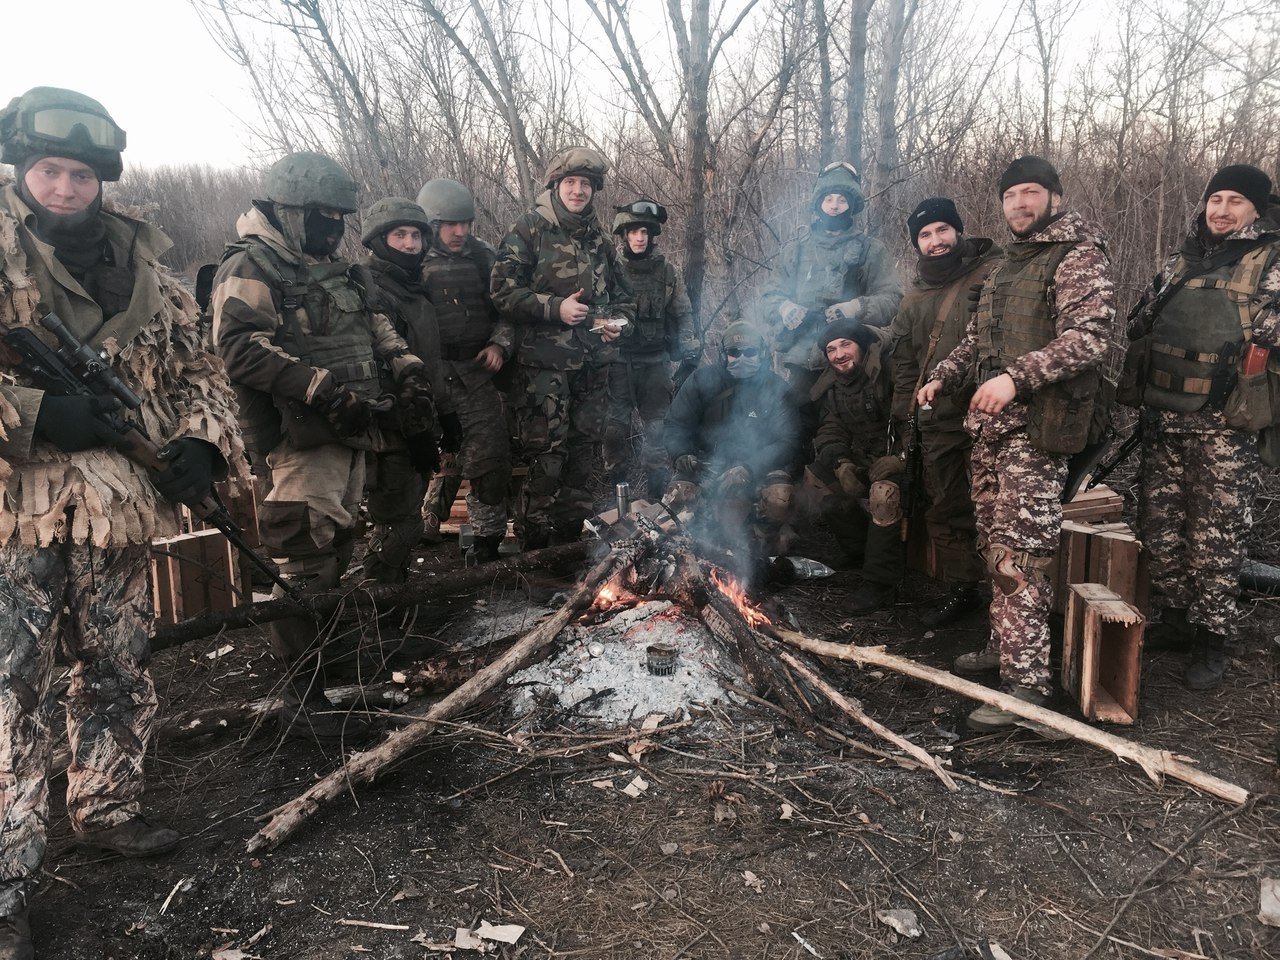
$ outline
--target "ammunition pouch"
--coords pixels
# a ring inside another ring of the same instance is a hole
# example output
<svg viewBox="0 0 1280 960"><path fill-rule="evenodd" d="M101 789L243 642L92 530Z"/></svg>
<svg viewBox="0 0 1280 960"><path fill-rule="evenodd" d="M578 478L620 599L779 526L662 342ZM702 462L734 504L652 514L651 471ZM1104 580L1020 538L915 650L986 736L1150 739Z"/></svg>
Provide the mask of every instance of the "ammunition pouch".
<svg viewBox="0 0 1280 960"><path fill-rule="evenodd" d="M1130 341L1127 348L1124 363L1116 390L1115 398L1118 403L1134 408L1141 407L1143 400L1144 388L1149 376L1149 358L1152 341L1151 334L1146 334Z"/></svg>
<svg viewBox="0 0 1280 960"><path fill-rule="evenodd" d="M1095 368L1065 380L1049 384L1035 391L1029 403L1027 433L1033 446L1044 452L1056 455L1072 455L1083 449L1092 439L1096 441L1105 434L1108 398L1099 394L1114 392ZM1095 406L1099 415L1095 419Z"/></svg>

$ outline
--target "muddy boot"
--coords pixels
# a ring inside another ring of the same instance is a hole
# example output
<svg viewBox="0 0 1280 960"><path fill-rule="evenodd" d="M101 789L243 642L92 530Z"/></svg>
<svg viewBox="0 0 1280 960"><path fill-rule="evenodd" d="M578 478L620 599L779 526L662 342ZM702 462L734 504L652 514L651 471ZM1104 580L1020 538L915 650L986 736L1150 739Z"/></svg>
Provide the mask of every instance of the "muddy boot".
<svg viewBox="0 0 1280 960"><path fill-rule="evenodd" d="M879 583L871 581L863 581L845 601L842 605L843 612L855 616L870 613L893 606L897 599L897 583Z"/></svg>
<svg viewBox="0 0 1280 960"><path fill-rule="evenodd" d="M76 844L80 849L95 852L108 851L135 858L154 856L169 852L177 846L181 838L178 832L161 824L154 823L144 816L138 815L113 827L76 833Z"/></svg>
<svg viewBox="0 0 1280 960"><path fill-rule="evenodd" d="M1226 636L1211 631L1202 624L1196 627L1194 639L1195 646L1192 659L1184 673L1184 683L1191 690L1207 690L1218 686L1222 681L1226 665Z"/></svg>
<svg viewBox="0 0 1280 960"><path fill-rule="evenodd" d="M424 527L421 537L421 542L429 544L437 544L441 542L443 538L440 531L441 521L439 516L433 512L428 512L423 515Z"/></svg>
<svg viewBox="0 0 1280 960"><path fill-rule="evenodd" d="M999 670L1000 664L1000 656L998 651L984 650L959 655L953 662L953 671L959 674L976 675Z"/></svg>
<svg viewBox="0 0 1280 960"><path fill-rule="evenodd" d="M946 598L940 605L921 616L921 622L927 629L933 629L954 623L966 614L983 608L986 604L976 584L970 582L956 583Z"/></svg>
<svg viewBox="0 0 1280 960"><path fill-rule="evenodd" d="M1164 608L1159 621L1149 625L1145 633L1143 645L1145 650L1153 652L1171 651L1182 652L1191 652L1195 640L1196 628L1187 621L1187 610L1183 608Z"/></svg>
<svg viewBox="0 0 1280 960"><path fill-rule="evenodd" d="M499 547L504 537L500 534L488 536L479 536L474 539L471 550L472 562L477 563L485 563L499 560Z"/></svg>
<svg viewBox="0 0 1280 960"><path fill-rule="evenodd" d="M0 917L0 960L34 960L35 956L31 938L27 907L23 905L12 913Z"/></svg>
<svg viewBox="0 0 1280 960"><path fill-rule="evenodd" d="M970 713L966 719L966 726L971 730L979 732L995 732L1011 729L1022 719L1019 715L985 703ZM1002 683L1001 690L1024 702L1039 706L1048 706L1053 698L1035 689Z"/></svg>

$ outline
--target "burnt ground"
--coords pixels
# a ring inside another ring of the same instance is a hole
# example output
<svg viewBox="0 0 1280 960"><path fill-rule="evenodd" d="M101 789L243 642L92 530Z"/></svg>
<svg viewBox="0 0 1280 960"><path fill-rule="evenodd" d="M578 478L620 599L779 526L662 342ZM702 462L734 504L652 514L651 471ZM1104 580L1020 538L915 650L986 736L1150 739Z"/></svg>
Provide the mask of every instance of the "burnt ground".
<svg viewBox="0 0 1280 960"><path fill-rule="evenodd" d="M273 724L185 743L158 742L150 759L148 804L187 837L176 854L149 863L76 853L55 780L46 874L32 907L41 958L223 958L443 957L422 944L453 940L454 928L514 922L528 928L517 945L497 948L500 957L662 958L928 958L998 940L1012 958L1084 958L1120 914L1093 957L1280 957L1280 931L1257 921L1260 878L1280 876L1280 822L1274 749L1280 600L1251 602L1225 685L1208 696L1183 689L1176 655L1148 658L1141 722L1118 733L1195 757L1206 769L1264 795L1241 810L1173 782L1157 788L1137 768L1079 743L1046 741L1027 731L968 738L961 722L969 702L894 674L830 667L828 673L875 717L938 754L970 778L951 794L934 777L826 740L812 740L764 708L718 705L711 715L662 737L638 762L618 762L585 720L562 720L518 746L500 735L511 723L500 702L471 717L379 782L330 805L278 850L253 857L244 851L256 819L334 768L336 761L311 744L279 739ZM843 629L836 604L854 579L844 573L777 591L810 635L887 643L891 650L939 666L983 641L982 615L928 637L917 619L938 588L920 579L896 608ZM166 712L189 710L261 696L278 677L260 630L246 630L163 652L153 667ZM480 615L472 599L420 612L411 630L422 650L450 640L450 622ZM924 933L917 940L898 936L876 911L914 909ZM427 551L417 574L456 565L456 545ZM639 772L651 785L637 800L597 784L625 785ZM831 721L854 740L885 748L863 729ZM342 925L341 919L402 926L404 931ZM206 655L227 643L235 650L215 660Z"/></svg>

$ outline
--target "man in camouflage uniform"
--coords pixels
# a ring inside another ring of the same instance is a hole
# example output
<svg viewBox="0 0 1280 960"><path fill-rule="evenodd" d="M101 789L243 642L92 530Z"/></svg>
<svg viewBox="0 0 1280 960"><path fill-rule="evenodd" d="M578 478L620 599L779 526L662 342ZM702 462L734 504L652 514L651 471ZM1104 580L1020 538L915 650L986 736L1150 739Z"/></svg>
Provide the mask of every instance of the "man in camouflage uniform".
<svg viewBox="0 0 1280 960"><path fill-rule="evenodd" d="M642 198L618 208L612 231L622 240L623 269L637 301L637 324L634 334L622 342L621 360L610 367L610 413L605 432L605 468L616 481L625 480L633 451L632 421L637 412L641 421L642 458L646 473L648 499L660 499L670 477L670 463L662 439L662 427L674 390L670 361L680 361L684 378L696 365L702 348L693 319L692 308L679 271L654 246L667 218L667 210L652 200Z"/></svg>
<svg viewBox="0 0 1280 960"><path fill-rule="evenodd" d="M802 414L806 441L812 437L816 424L816 412L809 401L810 392L827 363L821 347L822 329L838 319L855 319L867 326L882 327L889 326L903 294L890 253L884 244L854 227L854 218L865 206L860 176L850 163L832 163L821 172L814 187L812 200L813 222L807 234L787 245L780 254L773 288L762 296L762 307L792 390L793 402Z"/></svg>
<svg viewBox="0 0 1280 960"><path fill-rule="evenodd" d="M695 369L676 394L665 421L664 434L676 475L664 500L670 509L693 514L692 528L709 541L734 552L736 573L753 588L764 584L769 554L786 553L794 492L792 470L799 441L797 417L789 400L787 384L770 370L768 349L762 334L749 323L735 322L727 327L721 341L720 362Z"/></svg>
<svg viewBox="0 0 1280 960"><path fill-rule="evenodd" d="M1014 239L983 286L976 313L963 340L934 370L916 398L922 406L976 382L964 425L975 439L971 455L971 489L976 516L979 548L992 583L991 634L986 650L957 659L957 670L973 672L999 667L1003 688L1021 700L1044 705L1051 697L1048 618L1053 590L1045 571L1058 544L1062 516L1061 499L1069 457L1089 443L1094 401L1100 389L1100 368L1114 330L1113 286L1106 274L1109 262L1100 232L1073 212L1060 211L1063 189L1056 170L1044 159L1027 156L1013 161L998 183L1005 217ZM967 724L975 730L998 730L1014 725L1016 715L985 705L970 713Z"/></svg>
<svg viewBox="0 0 1280 960"><path fill-rule="evenodd" d="M962 425L969 392L941 396L931 408L917 407L915 395L935 361L947 356L963 338L970 314L969 288L985 279L1002 252L990 239L965 237L963 222L952 199L933 196L922 201L906 220L918 257L916 275L892 325L895 380L893 414L902 438L919 429L920 460L928 503L923 519L944 580L952 587L943 603L920 619L929 628L942 626L983 605L978 585L984 573L976 550L974 512L969 490L968 461L972 441Z"/></svg>
<svg viewBox="0 0 1280 960"><path fill-rule="evenodd" d="M435 313L424 292L421 273L425 254L424 241L431 228L424 210L407 198L391 197L376 201L363 217L361 242L372 252L362 262L373 278L374 309L388 317L413 354L425 362L439 422L404 422L402 408L381 415L383 447L373 455L367 481L369 515L374 524L364 562L364 578L381 583L402 583L406 578L411 552L423 535L422 503L426 485L440 464L439 448L456 453L462 438L462 425L451 404L440 359L441 348Z"/></svg>
<svg viewBox="0 0 1280 960"><path fill-rule="evenodd" d="M237 223L240 240L229 246L216 276L213 295L213 338L239 397L241 420L249 453L269 470L271 487L259 508L260 538L280 566L283 576L307 593L335 588L353 555L356 515L365 485L366 452L386 449L382 416L401 406L402 430L413 435L434 413L424 366L386 316L373 310L373 284L368 270L334 258L344 231L344 215L357 211L355 180L333 160L319 153L299 152L281 158L266 173L265 193ZM368 735L368 724L357 717L334 715L325 696L325 662L314 617L300 616L274 621L270 626L271 651L290 669L286 695L289 731L327 743L354 742ZM394 384L395 397L383 394L384 375Z"/></svg>
<svg viewBox="0 0 1280 960"><path fill-rule="evenodd" d="M1280 344L1280 226L1268 176L1256 167L1232 164L1217 171L1208 184L1188 237L1157 278L1152 301L1137 316L1130 332L1133 342L1124 382L1140 389L1123 400L1142 403L1143 459L1140 475L1141 537L1148 552L1154 608L1162 616L1153 636L1158 644L1193 649L1184 680L1191 689L1206 690L1220 683L1226 667L1225 645L1235 628L1239 574L1252 521L1252 500L1260 469L1258 431L1274 440L1274 422L1270 399L1278 386L1275 348Z"/></svg>
<svg viewBox="0 0 1280 960"><path fill-rule="evenodd" d="M143 768L158 703L147 665L154 616L149 578L150 539L180 533L177 503L199 503L244 455L235 423L235 404L221 363L202 349L197 306L182 284L157 263L171 242L154 227L104 208L101 184L120 178L125 135L99 102L72 91L40 86L12 100L0 114L0 162L14 164L16 180L0 190L0 332L32 328L50 348L59 345L38 323L45 312L54 311L77 338L103 353L114 372L140 394L140 407L124 412L161 446L166 467L153 473L118 450L122 437L100 418L122 407L114 396L64 396L42 390L7 348L0 359L0 579L0 715L5 745L0 771L0 959L32 958L26 903L44 857L48 806L51 695L61 670L54 658L71 664L65 715L71 748L66 804L75 839L84 847L140 857L172 850L180 836L142 815Z"/></svg>
<svg viewBox="0 0 1280 960"><path fill-rule="evenodd" d="M474 198L463 184L446 178L427 181L417 197L432 227L433 235L423 266L423 288L434 307L440 331L445 393L461 419L463 439L457 455L445 455L442 470L431 482L424 508L427 539L438 542L440 522L448 516L463 478L469 480L468 515L474 531L473 557L477 562L496 561L507 523L511 461L510 438L503 398L493 379L515 351L512 324L500 322L488 289L496 252L492 246L471 233L475 214Z"/></svg>
<svg viewBox="0 0 1280 960"><path fill-rule="evenodd" d="M500 246L491 281L492 298L500 313L518 329L517 419L524 460L528 467L517 513L517 524L524 550L577 540L594 501L589 487L607 408L607 370L619 358L617 339L634 328L635 302L619 267L615 250L600 227L591 202L602 186L608 163L595 149L574 146L554 156L544 177L547 188L538 198L533 209L518 218Z"/></svg>
<svg viewBox="0 0 1280 960"><path fill-rule="evenodd" d="M815 438L816 458L809 470L821 492L822 513L845 556L860 563L862 583L845 601L845 611L858 616L894 604L905 567L905 554L901 534L903 515L899 482L904 470L902 458L886 453L893 382L888 329L869 327L854 320L840 319L827 325L822 337L829 368L819 377L810 397L819 405L820 421Z"/></svg>

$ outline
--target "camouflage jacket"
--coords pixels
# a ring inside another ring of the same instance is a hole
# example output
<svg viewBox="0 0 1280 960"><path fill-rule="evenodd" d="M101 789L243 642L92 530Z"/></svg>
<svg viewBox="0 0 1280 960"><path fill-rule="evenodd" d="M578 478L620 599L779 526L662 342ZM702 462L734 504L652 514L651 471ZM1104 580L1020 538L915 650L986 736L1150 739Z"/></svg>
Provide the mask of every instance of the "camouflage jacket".
<svg viewBox="0 0 1280 960"><path fill-rule="evenodd" d="M118 375L142 397L143 405L130 415L158 445L188 435L214 443L227 459L236 483L247 476L235 402L222 362L206 350L197 321L199 310L188 291L157 262L171 243L155 226L103 209L102 217L115 263L132 267L134 283L128 308L104 322L102 310L33 231L35 218L11 184L0 188L0 328L33 327L51 347L57 344L37 323L42 312L53 309L79 339L107 353ZM0 544L18 533L23 544L43 546L60 539L104 547L143 542L181 532L177 508L160 499L144 470L113 449L99 448L69 454L34 437L34 424L44 395L20 370L0 361Z"/></svg>
<svg viewBox="0 0 1280 960"><path fill-rule="evenodd" d="M874 329L877 339L852 375L842 376L829 366L819 378L810 394L811 399L819 403L820 421L815 437L816 460L832 471L843 462L852 462L862 471L867 470L874 461L887 453L890 407L894 386L894 368L889 330Z"/></svg>
<svg viewBox="0 0 1280 960"><path fill-rule="evenodd" d="M614 246L602 231L593 213L584 215L580 226L572 230L561 223L569 220L547 190L538 199L533 209L518 218L500 245L490 282L493 300L503 317L515 325L519 336L517 359L523 364L551 369L574 370L589 362L604 363L619 359L619 343L605 344L600 334L589 332L595 318L625 317L624 337L630 335L635 319L635 300L619 266ZM581 288L583 301L592 311L582 323L571 327L560 321L560 304Z"/></svg>
<svg viewBox="0 0 1280 960"><path fill-rule="evenodd" d="M1067 379L1101 363L1115 334L1114 286L1108 274L1110 262L1102 232L1075 212L1067 212L1021 243L1069 243L1073 245L1059 265L1046 295L1057 336L1041 349L1025 353L1005 369L1017 388L1017 397L997 414L969 411L963 424L973 436L995 438L1027 425L1028 398L1042 386ZM976 321L971 318L963 341L930 372L929 379L941 380L944 393L954 394L971 382L976 361L978 336Z"/></svg>
<svg viewBox="0 0 1280 960"><path fill-rule="evenodd" d="M902 295L902 290L891 255L883 243L855 229L833 234L813 226L808 234L788 244L780 254L773 286L760 297L766 326L777 338L785 329L779 309L786 300L819 312L834 304L854 301L858 303L857 319L868 326L881 327L890 325ZM823 370L826 362L819 344L820 325L810 323L792 346L778 352L783 364L801 366L811 370Z"/></svg>
<svg viewBox="0 0 1280 960"><path fill-rule="evenodd" d="M629 360L654 363L672 360L697 359L703 349L694 322L691 304L679 271L656 250L640 260L624 259L620 262L636 298L636 330L631 337L623 341L622 355Z"/></svg>
<svg viewBox="0 0 1280 960"><path fill-rule="evenodd" d="M955 293L928 365L948 356L964 337L972 304L967 294L979 271L1001 256L1002 250L987 238L964 239L956 250L959 256L954 268L944 275L927 280L918 272L892 324L894 382L893 417L901 421L909 418L915 409L914 396L922 369L928 355L930 338L944 300L954 287ZM922 430L959 430L966 411L967 391L937 398L931 411L918 411L918 421Z"/></svg>

